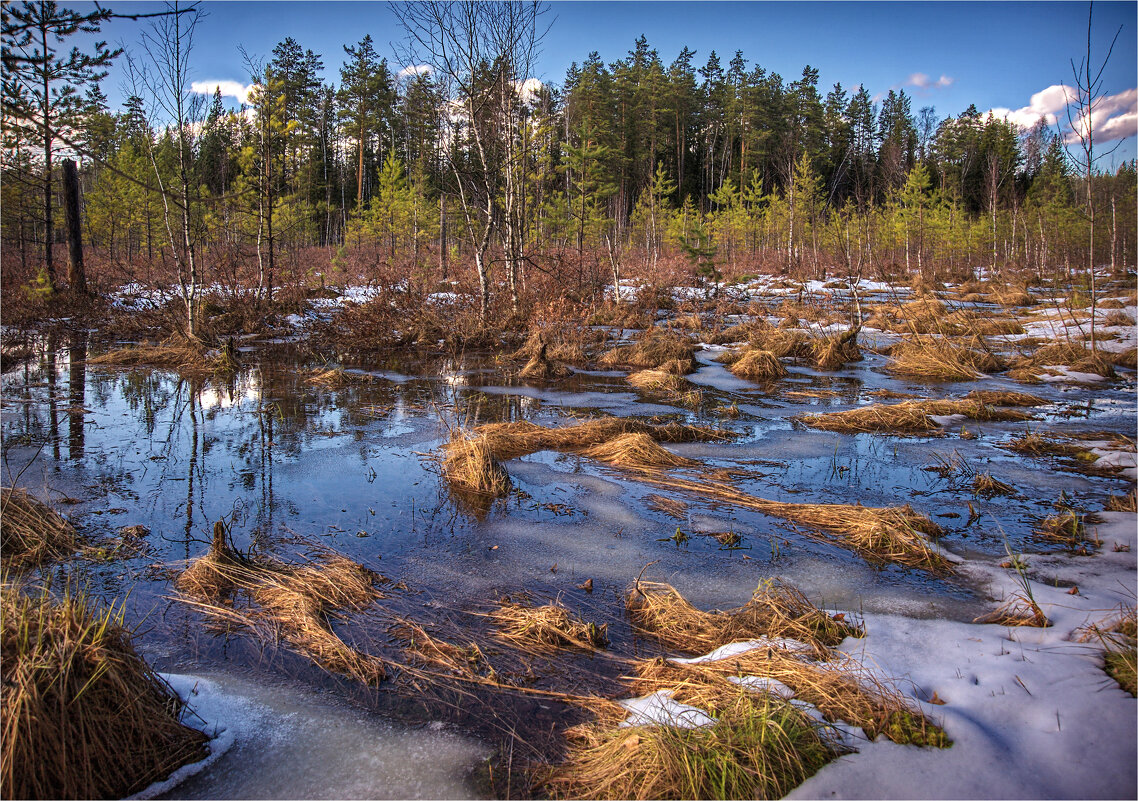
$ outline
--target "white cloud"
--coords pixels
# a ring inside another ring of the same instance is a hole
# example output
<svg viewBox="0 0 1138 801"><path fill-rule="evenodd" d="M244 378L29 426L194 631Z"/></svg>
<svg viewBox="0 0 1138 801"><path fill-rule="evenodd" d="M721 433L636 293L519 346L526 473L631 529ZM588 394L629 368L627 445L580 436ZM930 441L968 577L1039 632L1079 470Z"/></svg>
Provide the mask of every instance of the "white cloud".
<svg viewBox="0 0 1138 801"><path fill-rule="evenodd" d="M901 83L895 85L890 88L897 89L906 86L914 87L923 94L927 94L933 90L946 88L950 86L954 83L955 79L944 74L935 80L925 73L916 72L909 75L906 80Z"/></svg>
<svg viewBox="0 0 1138 801"><path fill-rule="evenodd" d="M426 64L414 65L405 67L397 73L397 79L402 80L416 75L429 74L432 70L431 66Z"/></svg>
<svg viewBox="0 0 1138 801"><path fill-rule="evenodd" d="M1093 114L1077 116L1073 104L1078 100L1073 89L1064 85L1053 85L1031 96L1029 105L1013 110L1005 108L995 108L991 110L994 115L1008 119L1022 128L1031 128L1041 119L1048 125L1059 123L1068 128L1063 139L1067 144L1078 142L1080 133L1085 133L1090 128L1094 133L1096 141L1103 143L1127 138L1138 133L1138 89L1130 89L1116 94L1103 96L1096 102ZM1070 103L1073 122L1071 126L1066 113Z"/></svg>
<svg viewBox="0 0 1138 801"><path fill-rule="evenodd" d="M213 95L218 88L223 96L233 97L243 104L248 103L248 95L253 86L230 80L208 80L204 81L195 81L191 83L191 91L197 94Z"/></svg>
<svg viewBox="0 0 1138 801"><path fill-rule="evenodd" d="M531 102L535 99L537 94L543 87L543 82L536 78L530 78L516 84L517 90L523 102L527 103Z"/></svg>

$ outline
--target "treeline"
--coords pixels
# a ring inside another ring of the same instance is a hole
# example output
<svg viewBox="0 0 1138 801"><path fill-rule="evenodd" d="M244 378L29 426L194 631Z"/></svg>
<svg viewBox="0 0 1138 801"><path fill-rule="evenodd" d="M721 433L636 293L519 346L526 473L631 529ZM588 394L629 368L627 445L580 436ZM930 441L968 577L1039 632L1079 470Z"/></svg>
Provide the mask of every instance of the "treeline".
<svg viewBox="0 0 1138 801"><path fill-rule="evenodd" d="M411 278L435 282L461 276L473 259L495 281L496 262L508 262L510 288L524 271L591 273L612 281L633 273L651 277L662 261L713 280L763 269L811 275L968 275L1012 269L1071 277L1092 262L1120 272L1136 263L1135 163L1124 163L1114 174L1075 175L1059 136L1041 124L1027 132L974 108L940 120L932 107L912 108L912 97L892 90L877 104L865 89L820 88L818 72L808 66L791 82L736 53L725 66L714 51L701 66L687 48L667 65L641 36L625 58L606 64L596 52L571 66L560 87L532 81L512 51L476 62L464 77L438 68L398 71L377 53L370 35L345 49L347 60L337 75L325 75L322 57L288 37L263 62L246 56L252 90L240 111L227 111L219 90L211 100L189 94L178 126L143 89L156 86L143 80L121 110L109 109L95 73L71 86L71 105L54 122L69 135L49 147L79 153L84 237L109 279L162 281L196 252L195 282L254 283L268 295L283 282L314 281L316 271L354 280ZM46 243L62 237L58 218L46 231L43 130L34 124L14 124L6 89L2 225L5 269L27 277L41 271ZM1098 211L1092 244L1087 201Z"/></svg>

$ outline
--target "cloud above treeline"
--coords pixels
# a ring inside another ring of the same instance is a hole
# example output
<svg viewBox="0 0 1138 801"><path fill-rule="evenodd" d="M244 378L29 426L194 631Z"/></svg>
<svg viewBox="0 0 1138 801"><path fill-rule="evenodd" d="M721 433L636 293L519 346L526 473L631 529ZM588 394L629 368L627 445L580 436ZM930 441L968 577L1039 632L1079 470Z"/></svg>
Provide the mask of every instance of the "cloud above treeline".
<svg viewBox="0 0 1138 801"><path fill-rule="evenodd" d="M402 68L397 74L397 78L401 80L407 78L417 75L425 74L429 74L432 70L431 66L426 64L421 64L419 65L412 65Z"/></svg>
<svg viewBox="0 0 1138 801"><path fill-rule="evenodd" d="M243 104L247 104L249 94L254 85L232 80L206 80L192 82L190 88L193 93L212 96L218 88L223 97L233 97Z"/></svg>
<svg viewBox="0 0 1138 801"><path fill-rule="evenodd" d="M910 75L903 85L916 87L921 90L929 90L946 88L950 86L954 83L955 79L949 76L942 74L939 78L934 81L926 74L917 72Z"/></svg>
<svg viewBox="0 0 1138 801"><path fill-rule="evenodd" d="M1138 88L1102 96L1095 104L1093 113L1078 115L1074 105L1077 98L1071 87L1060 84L1051 86L1032 95L1027 105L1017 109L994 108L990 111L996 116L1005 118L1023 128L1031 128L1041 120L1048 126L1059 125L1066 129L1064 141L1069 144L1079 141L1080 135L1093 130L1095 140L1104 143L1121 140L1138 134ZM1068 104L1072 104L1070 119L1067 113Z"/></svg>

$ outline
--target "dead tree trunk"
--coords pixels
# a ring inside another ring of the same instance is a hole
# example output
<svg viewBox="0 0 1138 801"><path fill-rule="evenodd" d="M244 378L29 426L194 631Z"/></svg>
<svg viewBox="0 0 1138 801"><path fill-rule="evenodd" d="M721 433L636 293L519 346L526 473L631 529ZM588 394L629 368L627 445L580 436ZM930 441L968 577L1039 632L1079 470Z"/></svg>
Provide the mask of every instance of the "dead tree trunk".
<svg viewBox="0 0 1138 801"><path fill-rule="evenodd" d="M76 294L86 294L87 290L83 257L79 199L79 183L75 161L66 158L62 163L64 197L69 259L68 268L68 280L70 291Z"/></svg>

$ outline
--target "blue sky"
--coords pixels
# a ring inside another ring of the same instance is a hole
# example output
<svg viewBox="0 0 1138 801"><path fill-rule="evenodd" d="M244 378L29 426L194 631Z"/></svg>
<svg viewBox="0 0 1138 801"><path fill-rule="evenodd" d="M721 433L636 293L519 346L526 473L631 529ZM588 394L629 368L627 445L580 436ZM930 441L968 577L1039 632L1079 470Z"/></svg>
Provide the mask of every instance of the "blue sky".
<svg viewBox="0 0 1138 801"><path fill-rule="evenodd" d="M547 18L553 24L544 42L538 78L560 84L571 61L583 61L593 49L608 63L624 56L642 33L667 66L685 45L697 51L695 62L700 67L714 48L725 66L738 49L749 62L780 73L787 82L799 77L805 64L818 68L823 95L836 81L849 88L863 83L874 97L900 87L913 97L913 112L925 105L935 106L939 117L957 114L973 102L979 110L1002 109L1025 121L1057 110L1062 104L1061 84L1072 85L1071 58L1078 64L1086 49L1087 5L1081 2L552 2ZM394 46L402 35L385 2L223 2L208 0L202 4L208 15L199 28L192 61L195 80L249 82L237 47L242 44L251 55L269 57L275 44L289 35L325 58L325 80L338 83L344 44L353 44L370 32L380 54L399 67ZM1095 2L1092 43L1100 60L1120 24L1122 28L1103 79L1103 89L1111 96L1101 124L1116 135L1130 131L1113 155L1114 162L1135 157L1136 101L1138 97L1138 2ZM135 50L143 22L118 20L105 27L101 36ZM160 3L108 1L107 6L122 13L157 10ZM103 85L113 104L122 100L117 69Z"/></svg>

